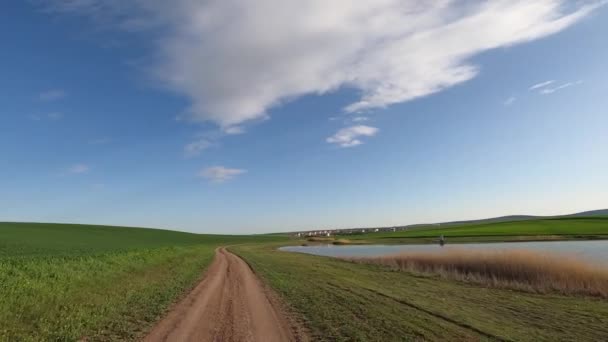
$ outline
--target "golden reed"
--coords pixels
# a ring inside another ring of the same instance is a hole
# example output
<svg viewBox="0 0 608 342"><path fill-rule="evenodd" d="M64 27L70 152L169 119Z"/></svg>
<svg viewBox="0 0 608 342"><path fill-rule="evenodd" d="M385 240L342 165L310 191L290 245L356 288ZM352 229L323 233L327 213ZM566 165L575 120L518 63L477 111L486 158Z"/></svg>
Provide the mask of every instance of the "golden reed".
<svg viewBox="0 0 608 342"><path fill-rule="evenodd" d="M570 255L554 253L544 253L522 250L500 251L477 251L455 250L448 251L417 253L406 253L390 256L367 258L352 258L348 260L360 263L379 264L403 271L431 274L437 274L444 278L477 283L487 286L520 290L531 292L544 293L555 292L570 295L584 295L608 298L608 269L593 265Z"/></svg>

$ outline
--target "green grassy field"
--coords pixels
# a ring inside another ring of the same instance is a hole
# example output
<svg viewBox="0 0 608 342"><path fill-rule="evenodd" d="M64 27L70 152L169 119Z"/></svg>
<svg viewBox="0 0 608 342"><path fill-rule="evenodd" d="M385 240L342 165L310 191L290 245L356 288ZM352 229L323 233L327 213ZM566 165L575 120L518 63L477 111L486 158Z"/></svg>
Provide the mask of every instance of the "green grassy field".
<svg viewBox="0 0 608 342"><path fill-rule="evenodd" d="M543 295L500 289L491 289L470 283L445 280L435 276L425 276L396 271L375 265L362 265L330 258L278 251L273 246L255 245L245 245L229 248L245 259L260 276L282 296L292 309L310 329L315 340L334 341L378 341L437 340L443 341L466 340L557 341L599 341L608 338L608 301L593 298L552 295Z"/></svg>
<svg viewBox="0 0 608 342"><path fill-rule="evenodd" d="M569 218L543 219L524 221L491 223L487 224L470 224L446 227L436 226L414 228L406 231L370 233L365 234L343 236L350 240L366 240L387 243L405 243L428 242L436 239L442 235L452 241L460 242L473 241L551 240L608 238L608 217L595 217L591 218Z"/></svg>
<svg viewBox="0 0 608 342"><path fill-rule="evenodd" d="M276 241L283 238L279 236L230 236L202 235L150 229L56 224L28 224L0 223L0 287L2 291L0 298L0 341L72 341L84 338L91 340L134 340L164 312L166 308L195 283L212 259L215 248L220 245L257 241Z"/></svg>
<svg viewBox="0 0 608 342"><path fill-rule="evenodd" d="M86 255L104 253L110 251L121 251L145 248L144 249L177 246L192 246L200 244L211 244L234 243L257 241L274 241L281 239L281 235L258 235L244 236L197 234L167 230L142 228L66 224L26 223L0 223L0 256L32 256L36 255L55 256Z"/></svg>
<svg viewBox="0 0 608 342"><path fill-rule="evenodd" d="M608 335L608 301L599 298L526 293L441 278L437 276L398 272L376 265L363 265L323 257L276 251L277 246L289 244L300 244L305 241L290 240L284 235L233 236L205 235L150 229L77 225L0 223L0 341L58 341L91 340L114 341L138 339L181 296L196 283L211 260L216 246L226 246L243 257L264 280L280 294L317 340L382 340L386 341L421 340L605 340ZM459 238L485 241L537 237L566 236L607 237L608 219L562 219L486 224L353 236L354 241L390 243L430 241L442 233L452 241Z"/></svg>

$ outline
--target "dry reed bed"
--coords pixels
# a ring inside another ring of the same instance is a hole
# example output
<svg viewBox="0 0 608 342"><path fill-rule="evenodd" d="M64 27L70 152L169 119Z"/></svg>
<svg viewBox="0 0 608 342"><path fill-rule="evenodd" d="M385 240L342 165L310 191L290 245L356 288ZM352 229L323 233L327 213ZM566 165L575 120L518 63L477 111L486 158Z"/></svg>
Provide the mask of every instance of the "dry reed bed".
<svg viewBox="0 0 608 342"><path fill-rule="evenodd" d="M384 265L402 271L429 274L437 274L444 278L477 283L486 286L513 289L539 293L548 293L555 292L567 295L581 295L608 298L608 269L592 265L571 255L552 253L542 253L522 250L508 251L479 251L450 250L440 252L408 253L389 256L368 258L348 258L354 262Z"/></svg>

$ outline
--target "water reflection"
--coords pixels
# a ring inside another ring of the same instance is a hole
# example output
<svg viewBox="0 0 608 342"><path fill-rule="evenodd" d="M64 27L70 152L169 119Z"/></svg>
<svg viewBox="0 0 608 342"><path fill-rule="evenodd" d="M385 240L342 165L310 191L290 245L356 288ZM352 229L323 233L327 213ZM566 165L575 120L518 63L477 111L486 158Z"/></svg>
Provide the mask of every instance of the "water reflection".
<svg viewBox="0 0 608 342"><path fill-rule="evenodd" d="M588 260L594 263L601 264L608 266L608 240L602 240L600 241L559 241L492 243L448 244L443 246L427 244L423 245L360 245L338 246L334 245L294 246L282 247L281 250L295 252L334 257L355 257L378 256L394 254L405 252L436 252L440 253L446 250L454 249L477 250L527 250L543 252L553 252L571 255Z"/></svg>

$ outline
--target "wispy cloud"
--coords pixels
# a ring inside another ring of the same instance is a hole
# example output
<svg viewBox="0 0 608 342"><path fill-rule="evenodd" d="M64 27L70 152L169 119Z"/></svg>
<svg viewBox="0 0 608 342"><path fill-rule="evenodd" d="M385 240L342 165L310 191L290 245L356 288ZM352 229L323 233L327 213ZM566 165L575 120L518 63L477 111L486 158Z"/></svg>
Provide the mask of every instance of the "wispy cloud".
<svg viewBox="0 0 608 342"><path fill-rule="evenodd" d="M325 140L329 143L336 144L342 147L353 147L359 145L363 143L358 137L370 137L376 135L379 130L378 128L364 125L358 125L341 129L332 136Z"/></svg>
<svg viewBox="0 0 608 342"><path fill-rule="evenodd" d="M247 170L241 169L231 168L227 168L223 166L214 166L203 169L199 174L199 176L208 180L214 183L222 183L234 179L234 178L247 172Z"/></svg>
<svg viewBox="0 0 608 342"><path fill-rule="evenodd" d="M82 174L86 173L90 171L90 167L89 165L80 163L81 164L75 164L68 168L68 173L73 174Z"/></svg>
<svg viewBox="0 0 608 342"><path fill-rule="evenodd" d="M584 82L581 80L574 82L567 82L559 84L556 80L550 80L546 81L532 85L529 89L531 91L538 91L539 94L546 95L551 94L563 89L573 86L579 85Z"/></svg>
<svg viewBox="0 0 608 342"><path fill-rule="evenodd" d="M364 122L369 120L369 118L364 116L358 116L360 117L355 117L350 121L355 122Z"/></svg>
<svg viewBox="0 0 608 342"><path fill-rule="evenodd" d="M67 96L67 92L61 89L53 89L45 91L44 91L39 94L39 100L44 101L53 101L65 98Z"/></svg>
<svg viewBox="0 0 608 342"><path fill-rule="evenodd" d="M556 82L554 81L556 80L550 80L542 82L532 85L533 86L529 87L529 90L536 90L541 88L546 87Z"/></svg>
<svg viewBox="0 0 608 342"><path fill-rule="evenodd" d="M569 87L578 85L582 84L582 81L579 81L575 82L567 82L555 87L546 87L541 90L540 93L544 95L548 95Z"/></svg>
<svg viewBox="0 0 608 342"><path fill-rule="evenodd" d="M242 134L246 132L242 126L232 126L224 129L224 132L229 135L233 135Z"/></svg>
<svg viewBox="0 0 608 342"><path fill-rule="evenodd" d="M516 97L514 96L512 96L503 101L503 105L506 106L510 106L514 104L516 100Z"/></svg>
<svg viewBox="0 0 608 342"><path fill-rule="evenodd" d="M189 157L195 157L199 155L206 149L212 146L213 143L207 139L203 138L192 142L184 146L184 156Z"/></svg>
<svg viewBox="0 0 608 342"><path fill-rule="evenodd" d="M305 94L325 94L345 87L360 91L360 98L343 109L347 112L357 112L380 108L432 94L474 78L480 72L471 57L488 50L532 41L558 32L581 20L604 2L598 1L575 2L563 0L512 1L506 0L470 2L448 1L385 0L379 1L325 0L191 1L54 0L54 8L61 12L84 13L93 18L105 18L119 28L132 31L152 28L159 45L154 74L169 88L190 98L191 104L185 116L192 120L214 122L223 129L266 117L268 109Z"/></svg>

